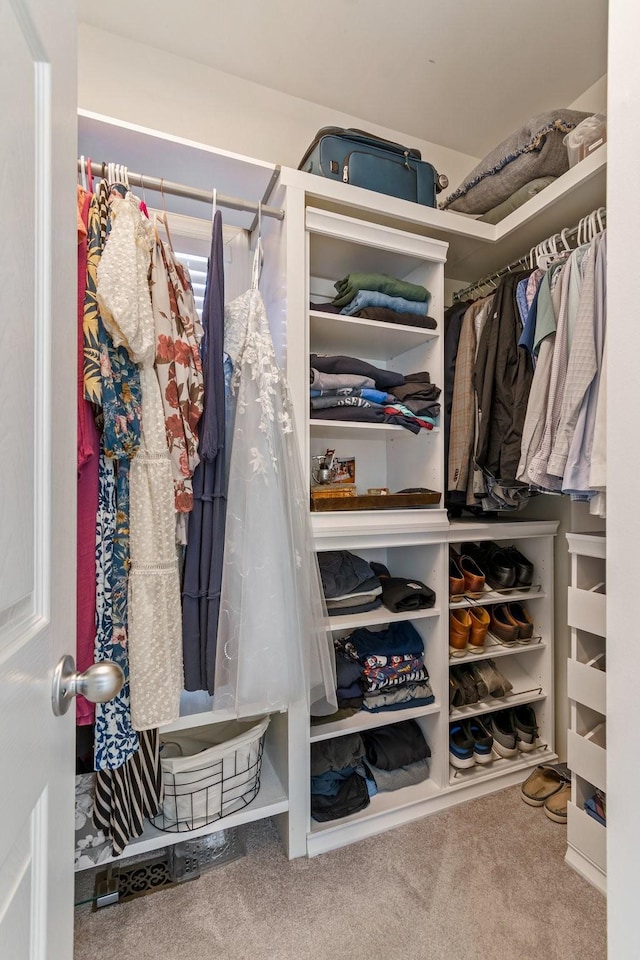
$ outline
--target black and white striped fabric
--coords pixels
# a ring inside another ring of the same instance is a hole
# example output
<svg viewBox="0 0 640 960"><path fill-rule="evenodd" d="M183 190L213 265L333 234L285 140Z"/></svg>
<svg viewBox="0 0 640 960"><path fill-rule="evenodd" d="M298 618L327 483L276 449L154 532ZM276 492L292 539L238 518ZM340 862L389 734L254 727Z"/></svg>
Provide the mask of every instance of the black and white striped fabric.
<svg viewBox="0 0 640 960"><path fill-rule="evenodd" d="M159 755L159 738L157 729L139 732L140 749L122 766L113 770L97 771L96 778L93 817L96 828L100 829L111 839L113 856L120 855L130 840L141 835L144 829L144 820L158 814L162 800L162 774Z"/></svg>

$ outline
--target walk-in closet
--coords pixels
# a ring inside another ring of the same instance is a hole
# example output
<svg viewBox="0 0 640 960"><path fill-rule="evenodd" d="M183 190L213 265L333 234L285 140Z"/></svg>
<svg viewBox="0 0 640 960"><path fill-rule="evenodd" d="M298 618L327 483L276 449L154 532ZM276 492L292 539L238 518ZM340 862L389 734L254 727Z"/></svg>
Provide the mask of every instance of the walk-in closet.
<svg viewBox="0 0 640 960"><path fill-rule="evenodd" d="M14 452L2 496L3 559L0 576L0 712L8 748L4 827L0 827L0 958L74 960L217 956L234 960L351 957L635 958L635 866L640 836L632 811L638 775L632 759L631 681L639 656L633 630L634 428L640 405L633 295L633 236L640 211L634 180L640 71L633 41L640 16L628 0L547 1L526 11L501 0L444 5L333 0L321 11L283 0L273 6L193 2L177 12L161 2L52 11L43 0L5 0L1 15L8 113L2 147L4 360L0 391L5 450Z"/></svg>

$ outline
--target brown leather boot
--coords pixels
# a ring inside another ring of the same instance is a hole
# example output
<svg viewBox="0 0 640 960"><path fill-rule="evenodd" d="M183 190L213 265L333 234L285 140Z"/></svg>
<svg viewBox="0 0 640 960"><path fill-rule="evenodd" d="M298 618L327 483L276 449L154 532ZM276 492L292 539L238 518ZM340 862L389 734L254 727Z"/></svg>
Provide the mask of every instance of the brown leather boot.
<svg viewBox="0 0 640 960"><path fill-rule="evenodd" d="M450 627L449 650L450 656L457 657L463 656L467 653L467 649L471 628L471 619L467 609L450 610Z"/></svg>
<svg viewBox="0 0 640 960"><path fill-rule="evenodd" d="M471 607L468 612L470 616L471 626L468 644L468 649L477 652L482 652L484 649L485 640L490 621L490 614L484 607Z"/></svg>

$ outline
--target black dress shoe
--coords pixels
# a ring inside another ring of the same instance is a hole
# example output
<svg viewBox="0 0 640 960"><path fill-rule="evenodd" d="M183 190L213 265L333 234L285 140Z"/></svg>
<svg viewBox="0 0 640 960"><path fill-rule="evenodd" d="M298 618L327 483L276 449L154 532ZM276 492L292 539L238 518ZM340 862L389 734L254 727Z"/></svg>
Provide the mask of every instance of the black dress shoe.
<svg viewBox="0 0 640 960"><path fill-rule="evenodd" d="M534 565L513 545L506 548L505 551L516 570L516 586L523 587L531 586L533 579Z"/></svg>
<svg viewBox="0 0 640 960"><path fill-rule="evenodd" d="M495 589L501 589L513 587L516 582L516 566L505 549L491 541L476 544L470 543L462 543L461 552L472 557L484 573L488 585Z"/></svg>

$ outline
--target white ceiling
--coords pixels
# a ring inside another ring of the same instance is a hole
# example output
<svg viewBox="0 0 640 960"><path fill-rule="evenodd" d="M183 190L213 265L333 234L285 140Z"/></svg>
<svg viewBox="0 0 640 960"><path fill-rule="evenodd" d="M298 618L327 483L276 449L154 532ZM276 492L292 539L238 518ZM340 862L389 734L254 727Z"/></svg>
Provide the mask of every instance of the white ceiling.
<svg viewBox="0 0 640 960"><path fill-rule="evenodd" d="M309 101L480 157L532 114L569 104L606 72L607 0L317 0L185 0L178 4L164 0L110 0L105 4L80 2L81 21Z"/></svg>

